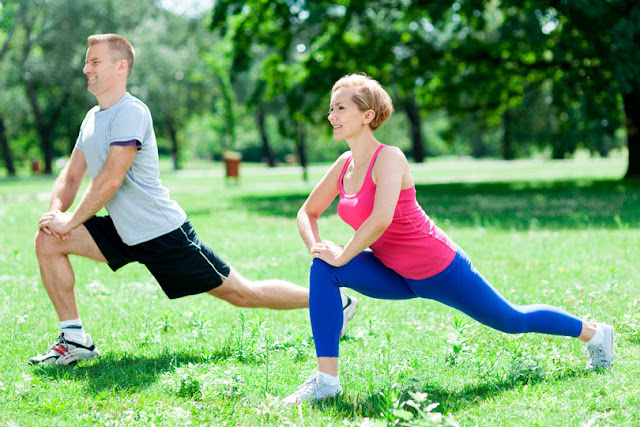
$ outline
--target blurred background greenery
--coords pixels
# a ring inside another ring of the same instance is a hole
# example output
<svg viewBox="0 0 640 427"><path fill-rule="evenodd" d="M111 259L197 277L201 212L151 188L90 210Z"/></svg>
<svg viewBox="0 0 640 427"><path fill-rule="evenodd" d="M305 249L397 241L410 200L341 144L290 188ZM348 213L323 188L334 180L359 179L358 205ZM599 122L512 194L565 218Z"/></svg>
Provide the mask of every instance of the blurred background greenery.
<svg viewBox="0 0 640 427"><path fill-rule="evenodd" d="M0 176L56 173L71 152L85 112L95 104L82 71L88 34L116 32L130 40L138 52L128 91L148 104L152 112L162 155L173 157L177 169L184 161L220 159L225 150L241 151L244 160L276 165L286 163L306 165L335 158L346 146L332 143L326 117L330 90L333 82L346 73L363 72L380 81L392 93L397 113L376 133L381 141L399 146L415 163L445 155L511 159L531 157L567 158L579 151L602 157L615 153L629 158L625 177L640 177L640 4L632 0L511 1L505 0L428 1L394 0L379 1L343 0L306 2L301 0L195 1L153 0L0 0Z"/></svg>

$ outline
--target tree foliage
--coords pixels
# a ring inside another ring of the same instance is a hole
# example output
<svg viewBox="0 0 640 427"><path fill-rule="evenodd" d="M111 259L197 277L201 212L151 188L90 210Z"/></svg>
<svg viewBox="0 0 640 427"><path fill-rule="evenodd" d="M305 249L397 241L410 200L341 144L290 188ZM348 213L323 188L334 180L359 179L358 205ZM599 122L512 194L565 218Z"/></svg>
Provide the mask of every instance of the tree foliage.
<svg viewBox="0 0 640 427"><path fill-rule="evenodd" d="M216 0L208 30L202 17L179 15L162 8L157 0L126 1L122 0L4 0L0 2L0 153L9 172L15 173L14 159L42 157L48 173L54 158L69 152L84 114L96 101L86 91L86 78L81 73L88 34L117 31L133 41L138 54L129 89L149 104L163 149L179 158L185 135L198 136L193 127L210 121L202 135L214 135L211 151L253 145L274 165L274 145L294 142L304 166L314 130L309 125L325 121L330 88L341 75L361 71L380 81L391 93L398 113L404 116L414 160L419 161L442 147L441 138L458 152L514 158L547 149L556 158L568 157L581 147L604 156L620 143L624 132L630 160L627 176L640 176L640 76L640 6L630 0L433 0L328 1L278 0ZM431 117L446 119L434 140Z"/></svg>
<svg viewBox="0 0 640 427"><path fill-rule="evenodd" d="M73 0L15 0L2 3L0 23L0 48L3 55L0 59L2 94L0 101L0 117L5 126L0 128L0 137L5 134L7 153L16 152L21 157L41 157L44 161L44 173L51 173L53 160L57 156L68 155L75 142L80 124L87 110L96 103L95 98L86 91L86 77L82 73L87 45L87 38L90 34L116 32L131 40L137 53L135 66L129 84L129 90L149 105L159 137L170 141L169 150L177 157L179 133L191 116L212 109L218 86L210 77L209 65L201 58L203 51L209 51L217 43L200 18L179 16L164 9L154 0L141 0L134 2L119 0L102 1L90 0L80 2Z"/></svg>
<svg viewBox="0 0 640 427"><path fill-rule="evenodd" d="M635 137L640 117L636 117L640 72L640 54L638 50L640 30L640 7L637 2L612 0L608 1L541 1L457 2L457 20L469 28L468 35L458 43L449 45L450 55L447 60L465 72L466 77L475 83L476 94L469 99L482 99L479 94L487 95L486 100L498 100L495 111L499 114L520 104L530 87L536 89L549 82L552 86L549 98L553 106L549 127L555 127L551 140L554 157L563 157L573 152L578 142L594 151L605 153L613 138L616 130L626 121L630 162L628 175L640 174L639 143ZM467 88L457 93L466 97L470 93Z"/></svg>
<svg viewBox="0 0 640 427"><path fill-rule="evenodd" d="M271 2L222 0L217 2L213 14L213 28L231 32L234 45L233 70L243 70L250 64L256 51L269 52L261 61L266 94L286 96L294 110L312 119L318 117L317 105L337 78L351 72L365 72L390 88L399 109L404 110L413 126L414 158L420 161L422 147L420 123L425 112L444 109L460 123L471 118L486 123L480 127L502 127L504 158L511 158L528 145L551 145L554 158L570 156L579 144L604 155L611 148L615 131L626 122L630 163L628 175L639 175L640 162L637 152L639 57L640 6L631 0L533 1L386 1L366 2L355 0L309 2L280 0ZM534 142L525 137L527 128L541 127L538 119L522 108L527 103L546 119L548 132L542 132Z"/></svg>

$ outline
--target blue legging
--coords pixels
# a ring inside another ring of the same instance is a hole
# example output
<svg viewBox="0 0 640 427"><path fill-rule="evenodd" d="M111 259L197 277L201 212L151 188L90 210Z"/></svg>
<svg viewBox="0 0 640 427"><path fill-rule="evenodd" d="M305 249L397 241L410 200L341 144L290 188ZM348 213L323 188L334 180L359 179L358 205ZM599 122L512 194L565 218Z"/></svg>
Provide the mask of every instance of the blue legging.
<svg viewBox="0 0 640 427"><path fill-rule="evenodd" d="M543 304L519 306L509 302L478 273L464 251L458 248L455 258L447 268L434 276L420 280L407 279L385 266L368 251L362 252L342 267L334 267L319 259L314 259L310 270L310 283L309 306L312 330L318 357L339 357L339 337L343 320L340 287L348 287L372 298L397 300L421 297L435 300L461 311L483 324L506 333L517 333L532 332L575 337L580 335L582 328L582 320L558 308Z"/></svg>

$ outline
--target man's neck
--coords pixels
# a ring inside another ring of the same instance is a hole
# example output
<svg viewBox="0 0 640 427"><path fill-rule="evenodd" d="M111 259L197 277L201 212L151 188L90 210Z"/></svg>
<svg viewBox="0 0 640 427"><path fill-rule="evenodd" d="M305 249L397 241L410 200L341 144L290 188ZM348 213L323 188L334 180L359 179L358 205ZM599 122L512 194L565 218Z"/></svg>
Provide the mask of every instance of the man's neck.
<svg viewBox="0 0 640 427"><path fill-rule="evenodd" d="M116 104L126 93L126 86L100 95L96 97L100 108L100 110L105 110Z"/></svg>

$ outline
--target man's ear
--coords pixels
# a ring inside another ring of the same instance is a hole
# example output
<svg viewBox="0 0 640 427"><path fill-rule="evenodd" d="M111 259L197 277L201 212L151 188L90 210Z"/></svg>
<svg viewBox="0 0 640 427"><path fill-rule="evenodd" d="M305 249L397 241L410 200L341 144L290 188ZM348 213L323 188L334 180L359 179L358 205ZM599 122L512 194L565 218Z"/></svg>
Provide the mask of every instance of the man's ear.
<svg viewBox="0 0 640 427"><path fill-rule="evenodd" d="M366 111L363 120L363 124L365 125L369 125L374 120L375 116L375 111L371 109L370 109Z"/></svg>
<svg viewBox="0 0 640 427"><path fill-rule="evenodd" d="M119 72L128 72L128 62L124 59L122 59L118 61L118 63L117 68Z"/></svg>

